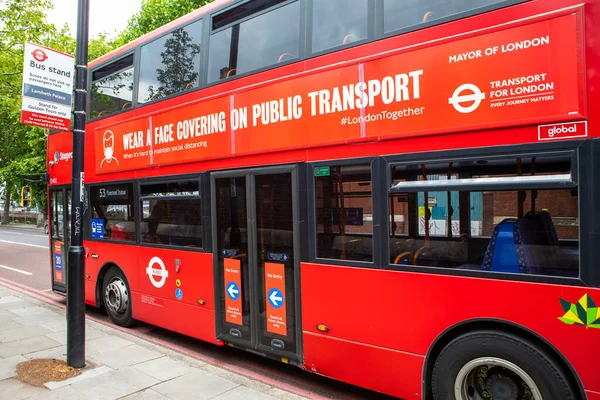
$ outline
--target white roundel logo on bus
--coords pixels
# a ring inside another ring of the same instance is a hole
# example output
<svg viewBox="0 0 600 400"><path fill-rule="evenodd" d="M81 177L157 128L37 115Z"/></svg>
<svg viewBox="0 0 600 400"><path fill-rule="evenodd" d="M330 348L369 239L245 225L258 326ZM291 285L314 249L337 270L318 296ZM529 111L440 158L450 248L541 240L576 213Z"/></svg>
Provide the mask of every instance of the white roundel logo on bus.
<svg viewBox="0 0 600 400"><path fill-rule="evenodd" d="M168 276L168 272L162 260L158 257L153 257L150 261L146 270L146 274L148 275L153 286L157 288L161 288L165 283ZM155 268L156 265L159 268Z"/></svg>
<svg viewBox="0 0 600 400"><path fill-rule="evenodd" d="M473 112L480 106L483 99L485 99L485 93L481 92L478 86L468 83L460 86L454 91L453 96L449 99L449 103L459 112L464 114ZM464 103L473 103L466 107L461 104ZM468 92L464 95L463 92Z"/></svg>

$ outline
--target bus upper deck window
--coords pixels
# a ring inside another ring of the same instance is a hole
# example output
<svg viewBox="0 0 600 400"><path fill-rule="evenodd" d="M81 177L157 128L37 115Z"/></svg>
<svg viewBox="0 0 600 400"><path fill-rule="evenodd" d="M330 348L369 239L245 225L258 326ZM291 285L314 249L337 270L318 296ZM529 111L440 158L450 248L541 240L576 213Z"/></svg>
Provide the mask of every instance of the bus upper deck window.
<svg viewBox="0 0 600 400"><path fill-rule="evenodd" d="M134 74L133 61L133 54L132 54L96 70L92 73L91 96L90 118L94 118L108 115L118 111L132 108Z"/></svg>
<svg viewBox="0 0 600 400"><path fill-rule="evenodd" d="M312 49L313 53L344 45L348 45L353 42L359 41L367 38L368 14L368 2L364 0L313 0L312 25Z"/></svg>
<svg viewBox="0 0 600 400"><path fill-rule="evenodd" d="M404 1L392 0L384 0L384 30L386 33L406 29L415 29L424 24L430 25L437 20L444 19L454 16L458 18L469 15L481 12L492 6L500 6L507 1L503 0L479 0L459 1L445 0L441 1L437 0L408 0Z"/></svg>

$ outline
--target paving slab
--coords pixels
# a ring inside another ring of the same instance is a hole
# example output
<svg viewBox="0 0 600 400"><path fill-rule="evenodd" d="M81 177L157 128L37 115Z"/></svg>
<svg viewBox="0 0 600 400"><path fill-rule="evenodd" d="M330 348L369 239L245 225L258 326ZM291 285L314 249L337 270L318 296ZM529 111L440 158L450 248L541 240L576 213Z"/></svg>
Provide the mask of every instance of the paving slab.
<svg viewBox="0 0 600 400"><path fill-rule="evenodd" d="M273 397L255 390L249 388L245 386L239 386L235 388L211 399L216 400L238 400L242 399L247 400L277 400Z"/></svg>
<svg viewBox="0 0 600 400"><path fill-rule="evenodd" d="M0 343L6 343L18 340L20 340L37 336L42 336L52 331L37 325L31 326L26 326L21 325L8 329L0 330Z"/></svg>
<svg viewBox="0 0 600 400"><path fill-rule="evenodd" d="M111 351L115 349L127 346L134 344L132 341L120 338L120 337L109 335L111 336L104 336L93 339L85 342L86 350L86 354L93 358L97 355L106 352Z"/></svg>
<svg viewBox="0 0 600 400"><path fill-rule="evenodd" d="M36 394L28 399L35 400L84 400L86 399L85 395L77 390L70 386L66 386L53 390L45 390Z"/></svg>
<svg viewBox="0 0 600 400"><path fill-rule="evenodd" d="M75 383L72 387L83 394L83 399L96 400L111 400L120 398L137 392L155 385L160 381L128 366L127 368L116 370Z"/></svg>
<svg viewBox="0 0 600 400"><path fill-rule="evenodd" d="M146 389L146 390L139 392L136 393L126 397L122 398L122 400L170 400L169 398L151 389Z"/></svg>
<svg viewBox="0 0 600 400"><path fill-rule="evenodd" d="M14 321L25 326L33 326L38 325L52 332L62 332L66 331L67 327L65 316L58 315L53 313L44 313L42 314L37 314L29 315L21 317L13 318L13 322ZM65 336L67 335L63 333Z"/></svg>
<svg viewBox="0 0 600 400"><path fill-rule="evenodd" d="M0 358L8 358L17 355L48 349L59 346L61 345L45 336L38 336L1 344L0 347Z"/></svg>
<svg viewBox="0 0 600 400"><path fill-rule="evenodd" d="M108 351L96 352L95 354L89 353L89 356L95 360L114 369L117 369L137 364L162 357L162 354L152 350L143 347L137 344L130 345L107 350Z"/></svg>
<svg viewBox="0 0 600 400"><path fill-rule="evenodd" d="M211 399L217 396L235 388L240 385L237 384L204 371L196 371L154 386L153 390L173 400L186 400L190 399L199 400L204 400Z"/></svg>
<svg viewBox="0 0 600 400"><path fill-rule="evenodd" d="M27 361L27 359L21 355L18 355L4 359L0 359L0 381L9 378L16 376L16 366L23 361Z"/></svg>
<svg viewBox="0 0 600 400"><path fill-rule="evenodd" d="M11 319L2 320L0 326L0 332L6 330L8 330L23 327L23 325L17 322L11 318Z"/></svg>
<svg viewBox="0 0 600 400"><path fill-rule="evenodd" d="M48 382L43 385L50 390L56 390L63 387L72 385L72 384L86 380L113 371L113 369L109 367L105 366L101 366L93 368L84 371L79 375L69 379L62 381L54 381Z"/></svg>
<svg viewBox="0 0 600 400"><path fill-rule="evenodd" d="M137 364L132 367L136 369L164 382L189 373L195 371L192 367L182 362L177 361L164 356L163 357Z"/></svg>
<svg viewBox="0 0 600 400"><path fill-rule="evenodd" d="M19 400L31 398L38 395L43 394L48 390L44 388L35 387L24 383L16 379L7 379L0 382L0 399L15 400Z"/></svg>
<svg viewBox="0 0 600 400"><path fill-rule="evenodd" d="M87 341L108 335L106 333L96 328L86 327L85 336L86 341ZM61 344L66 345L67 339L66 331L62 331L49 333L44 335Z"/></svg>

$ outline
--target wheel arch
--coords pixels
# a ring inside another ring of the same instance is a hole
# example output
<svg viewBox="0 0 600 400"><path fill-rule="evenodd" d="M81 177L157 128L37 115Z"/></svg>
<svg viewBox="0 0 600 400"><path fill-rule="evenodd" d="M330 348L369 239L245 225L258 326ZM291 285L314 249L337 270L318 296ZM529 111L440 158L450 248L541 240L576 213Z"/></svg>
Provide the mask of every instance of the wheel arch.
<svg viewBox="0 0 600 400"><path fill-rule="evenodd" d="M108 270L114 267L120 270L126 281L128 285L129 283L126 275L123 270L117 263L112 261L108 261L101 267L97 276L95 291L95 298L97 307L104 307L104 299L102 291L103 289L103 284L104 278Z"/></svg>
<svg viewBox="0 0 600 400"><path fill-rule="evenodd" d="M520 337L540 347L553 357L553 361L557 363L565 372L568 376L570 383L581 399L586 399L584 388L574 368L564 356L549 342L544 338L535 332L523 326L510 321L495 319L473 319L460 322L448 328L439 335L432 343L426 355L423 368L423 398L429 400L432 398L431 387L431 380L433 367L437 358L441 352L451 341L460 336L469 332L480 330L496 330L515 335Z"/></svg>

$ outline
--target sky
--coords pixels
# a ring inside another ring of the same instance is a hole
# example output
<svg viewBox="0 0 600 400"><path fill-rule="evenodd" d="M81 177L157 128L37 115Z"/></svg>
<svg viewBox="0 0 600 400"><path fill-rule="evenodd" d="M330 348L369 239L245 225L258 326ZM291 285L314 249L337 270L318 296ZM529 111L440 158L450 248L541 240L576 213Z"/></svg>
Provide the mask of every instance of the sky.
<svg viewBox="0 0 600 400"><path fill-rule="evenodd" d="M115 37L117 32L124 29L132 15L140 10L142 0L89 0L90 5L89 22L89 32L90 38L95 37L101 32L105 32L111 37ZM78 0L51 0L54 5L54 9L47 11L47 22L53 24L59 28L67 22L73 36L76 34L77 10Z"/></svg>

